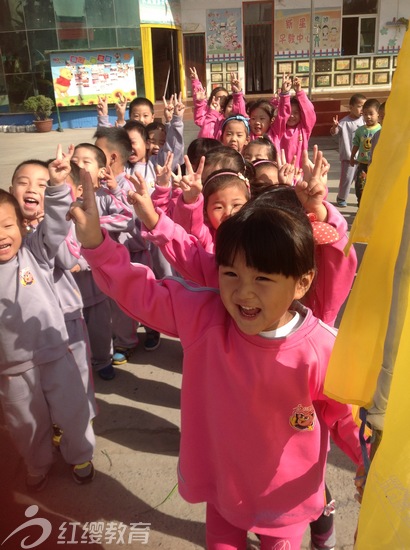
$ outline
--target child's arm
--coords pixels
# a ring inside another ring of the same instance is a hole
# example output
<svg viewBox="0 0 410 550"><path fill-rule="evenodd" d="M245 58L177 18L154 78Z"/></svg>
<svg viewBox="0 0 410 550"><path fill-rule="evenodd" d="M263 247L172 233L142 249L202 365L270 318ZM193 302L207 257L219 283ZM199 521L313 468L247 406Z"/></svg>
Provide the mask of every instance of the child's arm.
<svg viewBox="0 0 410 550"><path fill-rule="evenodd" d="M194 109L194 121L197 126L202 127L203 120L205 116L207 108L207 103L206 92L198 78L198 76L195 68L190 68L190 76L191 80L193 97Z"/></svg>
<svg viewBox="0 0 410 550"><path fill-rule="evenodd" d="M180 226L158 209L155 209L142 176L137 175L130 179L135 187L135 192L130 192L129 199L134 206L135 212L143 224L142 235L159 247L170 264L185 278L203 286L217 287L218 283L218 275L214 255L205 251L196 237L190 235Z"/></svg>
<svg viewBox="0 0 410 550"><path fill-rule="evenodd" d="M244 98L241 81L236 73L231 73L231 86L233 95L232 108L232 112L235 113L240 114L248 119L248 114L246 111L246 104Z"/></svg>
<svg viewBox="0 0 410 550"><path fill-rule="evenodd" d="M335 115L335 117L333 117L333 124L330 129L330 134L333 136L337 135L339 132L339 124L338 115Z"/></svg>
<svg viewBox="0 0 410 550"><path fill-rule="evenodd" d="M174 312L174 298L176 303L184 297L174 296L164 281L156 281L153 272L146 266L130 263L128 250L122 245L114 242L101 230L95 196L90 176L83 170L81 176L83 188L83 200L72 204L70 208L70 217L75 222L77 238L82 243L82 253L92 269L93 276L100 289L107 295L116 300L122 309L130 316L137 319L154 329L177 338L178 334Z"/></svg>
<svg viewBox="0 0 410 550"><path fill-rule="evenodd" d="M355 142L357 143L358 140L356 140L356 133L353 141L353 145L349 162L352 167L356 165L357 164L356 155L359 149L359 145L357 144L355 144Z"/></svg>
<svg viewBox="0 0 410 550"><path fill-rule="evenodd" d="M178 97L174 95L174 104L170 121L167 129L165 145L161 147L154 163L154 158L150 158L154 164L164 165L168 154L172 152L173 156L172 170L176 169L177 165L183 163L184 149L184 138L183 134L184 128L183 118L185 110L185 105L182 101L181 92Z"/></svg>
<svg viewBox="0 0 410 550"><path fill-rule="evenodd" d="M108 107L108 103L107 96L98 96L97 111L97 126L106 127L110 127L111 125L109 121Z"/></svg>
<svg viewBox="0 0 410 550"><path fill-rule="evenodd" d="M116 121L115 126L120 127L124 126L126 122L125 117L125 115L127 107L127 101L126 97L121 94L115 106L117 116L117 120Z"/></svg>
<svg viewBox="0 0 410 550"><path fill-rule="evenodd" d="M274 142L276 141L280 141L286 130L286 125L291 113L290 96L290 92L292 85L292 81L288 75L284 74L283 77L281 91L279 99L278 111L274 121L271 125L268 134Z"/></svg>
<svg viewBox="0 0 410 550"><path fill-rule="evenodd" d="M323 222L327 222L327 211L323 203L323 201L327 194L327 189L326 184L329 165L324 157L322 152L318 151L316 146L314 150L314 164L312 165L309 160L307 150L304 151L302 157L303 180L297 182L295 187L296 193L300 201L306 212L314 214L318 221Z"/></svg>
<svg viewBox="0 0 410 550"><path fill-rule="evenodd" d="M306 146L307 148L307 142L310 136L314 126L316 122L316 115L314 107L312 103L307 96L305 92L301 87L301 83L299 77L294 77L293 84L294 89L296 93L296 97L299 103L300 109L300 120L303 132L305 132Z"/></svg>
<svg viewBox="0 0 410 550"><path fill-rule="evenodd" d="M203 119L202 126L198 134L198 138L210 138L219 139L220 135L220 121L224 120L224 116L219 110L219 103L220 101L218 97L216 102L215 102L209 107L207 107L206 113Z"/></svg>

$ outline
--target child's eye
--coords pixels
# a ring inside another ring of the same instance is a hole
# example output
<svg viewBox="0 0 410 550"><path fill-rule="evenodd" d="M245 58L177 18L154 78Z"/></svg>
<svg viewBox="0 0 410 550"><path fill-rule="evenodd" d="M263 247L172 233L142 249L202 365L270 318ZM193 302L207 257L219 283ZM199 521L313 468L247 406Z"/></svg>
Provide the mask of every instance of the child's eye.
<svg viewBox="0 0 410 550"><path fill-rule="evenodd" d="M223 275L229 277L236 277L236 273L232 271L231 271L228 270L223 272Z"/></svg>

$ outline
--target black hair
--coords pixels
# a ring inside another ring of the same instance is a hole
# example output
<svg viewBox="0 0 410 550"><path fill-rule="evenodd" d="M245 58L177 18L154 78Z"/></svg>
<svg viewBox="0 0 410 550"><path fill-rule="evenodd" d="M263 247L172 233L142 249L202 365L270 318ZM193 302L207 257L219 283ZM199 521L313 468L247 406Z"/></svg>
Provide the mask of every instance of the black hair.
<svg viewBox="0 0 410 550"><path fill-rule="evenodd" d="M272 142L266 134L262 135L264 136L260 136L253 140L248 143L243 150L241 154L245 154L246 150L251 147L260 145L268 148L267 160L274 162L277 160L277 152L275 147Z"/></svg>
<svg viewBox="0 0 410 550"><path fill-rule="evenodd" d="M378 112L380 108L380 103L377 99L373 98L370 99L367 99L363 105L363 112L365 108L366 109L373 108Z"/></svg>
<svg viewBox="0 0 410 550"><path fill-rule="evenodd" d="M252 197L254 194L255 188L259 186L274 185L279 183L277 175L278 173L278 167L276 163L268 160L257 160L252 163L254 168L255 174L251 184ZM276 175L276 179L272 179L273 175L272 170L274 170L274 174ZM271 174L268 173L271 172Z"/></svg>
<svg viewBox="0 0 410 550"><path fill-rule="evenodd" d="M221 97L220 103L223 114L224 113L230 101L233 101L233 94L230 94L226 96L222 98Z"/></svg>
<svg viewBox="0 0 410 550"><path fill-rule="evenodd" d="M216 234L216 261L218 265L232 266L237 254L244 253L246 265L264 273L276 273L288 277L298 278L315 269L315 251L312 228L308 218L305 213L278 206L268 206L258 205L256 200L248 203L237 213L223 222L218 228Z"/></svg>
<svg viewBox="0 0 410 550"><path fill-rule="evenodd" d="M85 142L86 143L81 143L75 146L74 150L74 154L77 149L82 148L88 149L89 151L93 153L96 159L98 167L101 168L106 167L107 163L107 159L105 154L103 150L99 147L93 144ZM109 129L111 128L106 128Z"/></svg>
<svg viewBox="0 0 410 550"><path fill-rule="evenodd" d="M229 93L227 89L222 86L217 86L212 90L210 94L207 102L208 106L210 106L212 102L212 100L217 93L222 92L220 91L226 92L227 95L229 95Z"/></svg>
<svg viewBox="0 0 410 550"><path fill-rule="evenodd" d="M349 101L349 105L352 106L363 100L366 101L366 96L360 93L356 93L351 96Z"/></svg>
<svg viewBox="0 0 410 550"><path fill-rule="evenodd" d="M239 152L232 148L219 144L219 146L211 149L205 154L205 167L219 165L219 167L228 170L233 170L234 172L241 173L249 179L252 179L254 175L254 170L252 165L244 160L243 156Z"/></svg>
<svg viewBox="0 0 410 550"><path fill-rule="evenodd" d="M19 221L20 225L23 225L24 221L24 217L17 200L12 194L2 189L0 189L0 205L5 204L9 204L14 208L16 215L18 221Z"/></svg>
<svg viewBox="0 0 410 550"><path fill-rule="evenodd" d="M151 123L150 122L147 126L146 124L147 135L148 134L151 132L158 130L164 131L166 134L166 129L165 124L159 121L155 121Z"/></svg>
<svg viewBox="0 0 410 550"><path fill-rule="evenodd" d="M274 116L275 112L275 108L270 103L270 102L264 99L258 99L247 104L246 109L246 111L250 117L252 112L253 111L257 108L259 108L265 112L269 117L271 120Z"/></svg>
<svg viewBox="0 0 410 550"><path fill-rule="evenodd" d="M126 122L126 123L123 127L123 129L127 132L131 130L136 130L141 136L146 144L149 138L148 131L148 127L139 121L130 120Z"/></svg>
<svg viewBox="0 0 410 550"><path fill-rule="evenodd" d="M212 138L197 138L190 143L187 149L186 155L187 155L194 169L197 167L202 156L206 155L209 150L217 148L221 145L220 141Z"/></svg>
<svg viewBox="0 0 410 550"><path fill-rule="evenodd" d="M114 150L118 152L124 164L125 164L132 153L132 147L130 139L127 132L124 128L120 127L98 127L93 137L97 139L105 138L107 142L108 148L112 151Z"/></svg>
<svg viewBox="0 0 410 550"><path fill-rule="evenodd" d="M145 106L147 106L150 110L153 115L154 113L154 106L152 102L147 98L143 97L138 97L134 99L133 99L129 105L129 117L131 117L132 111L134 107Z"/></svg>
<svg viewBox="0 0 410 550"><path fill-rule="evenodd" d="M296 193L295 187L280 183L263 187L263 192L253 199L252 200L254 205L258 206L269 207L267 206L276 207L287 208L293 211L299 211L303 214L305 212L301 203Z"/></svg>
<svg viewBox="0 0 410 550"><path fill-rule="evenodd" d="M18 170L23 166L28 165L37 165L45 168L48 169L48 167L49 161L44 161L36 159L29 159L18 164L13 173L11 180L13 182L14 179Z"/></svg>

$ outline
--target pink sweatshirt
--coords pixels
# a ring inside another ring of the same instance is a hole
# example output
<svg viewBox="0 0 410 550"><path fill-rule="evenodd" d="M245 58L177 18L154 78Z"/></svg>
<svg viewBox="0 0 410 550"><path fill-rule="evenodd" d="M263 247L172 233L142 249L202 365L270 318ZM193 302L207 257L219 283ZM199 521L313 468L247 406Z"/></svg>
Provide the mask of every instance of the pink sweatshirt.
<svg viewBox="0 0 410 550"><path fill-rule="evenodd" d="M339 241L332 244L318 245L315 250L317 272L313 285L304 300L305 305L311 308L315 316L333 326L338 313L349 293L355 276L357 265L356 251L352 247L347 258L343 252L348 240L347 231L348 227L345 219L335 207L327 202L323 202L328 212L327 222L335 228L341 237ZM160 247L165 257L182 276L203 286L218 287L218 277L214 254L214 242L210 230L205 231L206 226L202 223L201 228L191 227L191 231L187 230L188 222L196 220L193 214L193 205L184 205L191 208L185 208L186 218L184 228L174 221L170 219L158 210L160 217L158 224L151 232L142 231L142 235L150 240Z"/></svg>
<svg viewBox="0 0 410 550"><path fill-rule="evenodd" d="M280 535L289 531L289 525L296 532L303 532L308 522L317 518L323 509L324 476L328 446L329 434L354 462L361 463L360 447L350 407L332 400L323 394L324 377L335 338L334 331L315 318L310 311L300 306L299 311L304 320L301 326L287 337L274 339L245 335L239 330L221 302L218 291L201 288L191 288L181 280L171 278L157 281L148 267L130 263L127 250L105 235L104 242L94 250L81 250L92 268L93 276L103 292L113 298L128 315L161 332L180 339L184 350L183 377L181 393L181 440L178 470L179 492L187 502L209 502L234 526L264 534Z"/></svg>
<svg viewBox="0 0 410 550"><path fill-rule="evenodd" d="M205 115L202 121L202 125L198 135L199 138L213 138L219 140L221 140L223 122L228 118L222 113L212 109L207 104ZM232 112L234 114L239 114L248 119L243 93L233 93Z"/></svg>
<svg viewBox="0 0 410 550"><path fill-rule="evenodd" d="M269 134L278 152L283 148L285 152L287 161L290 162L296 154L296 166L300 166L301 157L303 150L307 150L310 136L313 128L316 122L316 116L313 104L308 98L305 92L302 90L295 94L300 106L300 121L295 127L287 127L287 122L291 113L290 94L286 93L280 95L278 111L277 115L271 127Z"/></svg>

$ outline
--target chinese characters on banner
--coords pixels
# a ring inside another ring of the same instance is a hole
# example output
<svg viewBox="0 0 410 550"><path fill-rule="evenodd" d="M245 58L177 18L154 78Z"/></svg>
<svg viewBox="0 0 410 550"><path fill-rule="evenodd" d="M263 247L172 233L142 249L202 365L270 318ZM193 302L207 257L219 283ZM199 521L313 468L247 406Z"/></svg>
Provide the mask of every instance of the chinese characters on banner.
<svg viewBox="0 0 410 550"><path fill-rule="evenodd" d="M98 101L98 96L103 95L107 97L109 103L116 103L119 99L126 98L129 102L137 95L134 62L134 53L130 50L104 50L100 51L88 51L74 53L70 52L64 53L50 53L50 61L56 102L59 107L82 105L96 105Z"/></svg>
<svg viewBox="0 0 410 550"><path fill-rule="evenodd" d="M280 10L276 12L275 21L275 50L276 54L286 51L289 52L308 52L310 48L311 15L309 10L295 9L290 10ZM313 33L313 51L317 53L321 51L340 50L341 9L336 8L332 9L327 8L314 10Z"/></svg>

